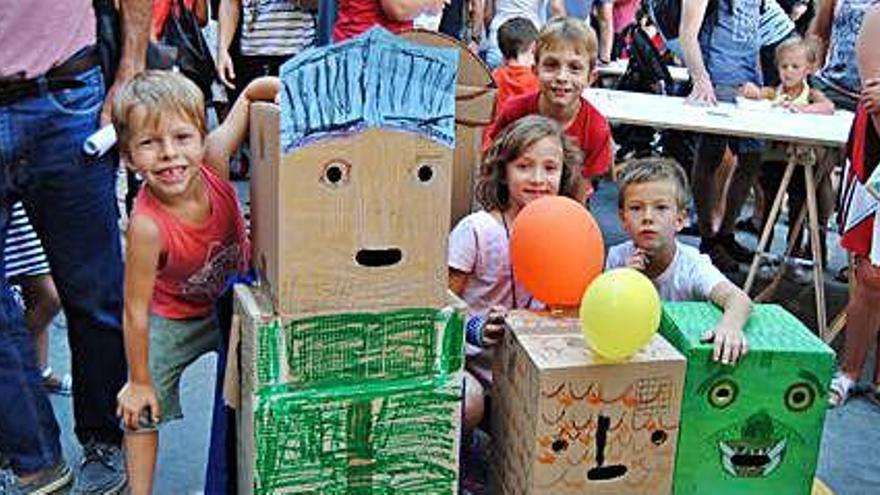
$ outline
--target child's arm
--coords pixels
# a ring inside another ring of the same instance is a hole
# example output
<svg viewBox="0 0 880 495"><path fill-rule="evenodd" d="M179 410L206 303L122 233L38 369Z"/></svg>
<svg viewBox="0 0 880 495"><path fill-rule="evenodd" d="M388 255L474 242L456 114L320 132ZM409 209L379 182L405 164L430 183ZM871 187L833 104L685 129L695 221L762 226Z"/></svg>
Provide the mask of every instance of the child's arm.
<svg viewBox="0 0 880 495"><path fill-rule="evenodd" d="M239 96L223 123L207 136L205 147L205 163L212 168L222 177L229 177L229 158L242 143L246 135L248 128L250 103L257 101L274 101L281 85L277 77L261 77L251 82Z"/></svg>
<svg viewBox="0 0 880 495"><path fill-rule="evenodd" d="M810 104L806 105L792 107L792 110L798 113L806 113L830 115L834 113L834 103L820 91L811 87L809 97Z"/></svg>
<svg viewBox="0 0 880 495"><path fill-rule="evenodd" d="M751 82L746 82L740 89L740 94L746 98L751 99L773 99L776 95L776 90L771 87L760 87Z"/></svg>
<svg viewBox="0 0 880 495"><path fill-rule="evenodd" d="M708 330L701 340L714 343L713 360L733 365L747 353L748 349L746 338L742 331L751 312L751 301L746 293L729 281L726 280L715 285L709 295L709 299L724 310L722 317L713 330Z"/></svg>
<svg viewBox="0 0 880 495"><path fill-rule="evenodd" d="M504 329L504 320L508 310L502 306L493 306L485 317L469 315L466 324L466 340L472 344L484 347L490 347L499 343L503 337ZM459 297L463 297L464 291L467 285L470 274L449 266L449 289Z"/></svg>
<svg viewBox="0 0 880 495"><path fill-rule="evenodd" d="M130 429L138 429L140 413L147 406L150 410L153 421L157 421L161 413L151 378L148 364L149 346L149 310L161 247L160 237L158 228L152 220L141 215L134 215L128 228L125 274L123 328L126 355L129 371L128 381L118 394L117 414Z"/></svg>
<svg viewBox="0 0 880 495"><path fill-rule="evenodd" d="M549 5L549 9L551 17L558 17L566 15L565 0L550 0Z"/></svg>
<svg viewBox="0 0 880 495"><path fill-rule="evenodd" d="M599 29L599 59L600 63L609 63L611 60L611 56L613 45L614 36L613 15L613 1L600 2L595 5L596 11L596 18Z"/></svg>

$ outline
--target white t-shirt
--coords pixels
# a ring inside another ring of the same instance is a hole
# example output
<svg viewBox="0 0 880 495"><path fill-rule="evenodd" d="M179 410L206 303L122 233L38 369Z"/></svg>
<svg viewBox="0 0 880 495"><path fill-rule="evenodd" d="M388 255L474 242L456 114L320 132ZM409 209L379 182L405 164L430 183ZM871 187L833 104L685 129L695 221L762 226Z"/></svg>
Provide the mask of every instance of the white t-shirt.
<svg viewBox="0 0 880 495"><path fill-rule="evenodd" d="M664 272L652 280L658 291L661 300L670 302L681 301L707 301L712 290L720 283L728 280L711 262L708 256L700 253L696 248L676 242L676 252L673 260ZM606 270L626 266L626 260L633 255L635 248L632 241L627 241L611 248L606 259Z"/></svg>

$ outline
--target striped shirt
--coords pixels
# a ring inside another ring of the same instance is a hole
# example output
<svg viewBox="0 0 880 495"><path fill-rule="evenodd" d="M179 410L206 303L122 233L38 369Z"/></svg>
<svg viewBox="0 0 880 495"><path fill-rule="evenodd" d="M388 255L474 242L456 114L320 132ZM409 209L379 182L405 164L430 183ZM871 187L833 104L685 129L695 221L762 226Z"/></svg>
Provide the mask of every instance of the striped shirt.
<svg viewBox="0 0 880 495"><path fill-rule="evenodd" d="M6 242L4 248L5 274L7 279L24 275L40 275L49 273L49 266L40 241L30 223L22 204L19 202L14 204L6 236Z"/></svg>
<svg viewBox="0 0 880 495"><path fill-rule="evenodd" d="M764 0L761 11L761 16L759 22L759 37L762 47L771 45L782 41L795 31L795 24L779 4L774 0Z"/></svg>
<svg viewBox="0 0 880 495"><path fill-rule="evenodd" d="M314 44L316 33L316 20L314 14L297 7L292 0L242 0L242 11L241 53L246 56L293 56Z"/></svg>

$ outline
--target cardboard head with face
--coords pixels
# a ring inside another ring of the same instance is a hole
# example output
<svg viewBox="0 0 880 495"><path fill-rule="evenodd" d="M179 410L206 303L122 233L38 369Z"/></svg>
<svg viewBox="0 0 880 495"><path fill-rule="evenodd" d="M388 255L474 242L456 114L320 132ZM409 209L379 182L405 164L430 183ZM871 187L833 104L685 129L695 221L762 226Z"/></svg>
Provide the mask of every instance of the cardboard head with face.
<svg viewBox="0 0 880 495"><path fill-rule="evenodd" d="M446 243L449 221L458 51L416 45L378 28L342 44L308 52L287 62L281 69L282 89L280 128L282 156L279 173L285 175L283 195L279 197L281 265L274 289L283 313L306 314L444 305L446 288Z"/></svg>
<svg viewBox="0 0 880 495"><path fill-rule="evenodd" d="M685 364L683 357L662 337L656 335L646 347L625 362L609 362L594 354L586 345L579 320L514 310L507 318L508 332L495 360L492 421L498 444L493 466L498 478L498 493L549 493L561 495L587 493L603 495L650 494L668 494L671 489Z"/></svg>
<svg viewBox="0 0 880 495"><path fill-rule="evenodd" d="M676 495L709 493L723 495L765 493L809 493L815 471L827 402L827 393L834 362L834 352L792 315L777 305L756 305L744 331L749 341L749 354L734 368L711 361L712 344L701 342L701 336L707 328L714 328L722 312L711 303L689 303L665 304L660 330L688 359L674 487Z"/></svg>

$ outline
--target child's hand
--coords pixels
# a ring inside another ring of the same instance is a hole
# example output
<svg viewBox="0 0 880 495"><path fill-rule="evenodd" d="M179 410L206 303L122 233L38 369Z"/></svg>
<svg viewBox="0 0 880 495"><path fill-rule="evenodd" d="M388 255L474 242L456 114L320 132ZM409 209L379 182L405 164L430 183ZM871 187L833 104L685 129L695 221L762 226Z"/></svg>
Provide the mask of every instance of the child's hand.
<svg viewBox="0 0 880 495"><path fill-rule="evenodd" d="M748 346L745 336L741 330L723 326L719 326L706 332L701 339L702 342L714 342L714 347L712 357L713 361L720 362L725 365L729 364L734 366L748 351Z"/></svg>
<svg viewBox="0 0 880 495"><path fill-rule="evenodd" d="M156 395L155 390L151 384L136 383L129 380L120 391L117 396L118 407L117 408L117 416L121 417L126 427L133 430L141 428L139 423L141 412L144 408L148 408L153 422L158 422L161 413Z"/></svg>
<svg viewBox="0 0 880 495"><path fill-rule="evenodd" d="M749 99L761 99L761 88L750 82L748 82L741 86L740 91L741 95Z"/></svg>
<svg viewBox="0 0 880 495"><path fill-rule="evenodd" d="M636 248L632 255L626 260L626 267L635 269L639 271L644 271L647 267L649 263L649 259L646 251L640 248Z"/></svg>
<svg viewBox="0 0 880 495"><path fill-rule="evenodd" d="M484 347L491 347L500 343L504 333L505 320L508 310L502 306L493 306L489 311L483 328L482 341Z"/></svg>
<svg viewBox="0 0 880 495"><path fill-rule="evenodd" d="M873 78L865 81L862 89L860 98L865 108L868 113L875 113L880 112L880 78Z"/></svg>

